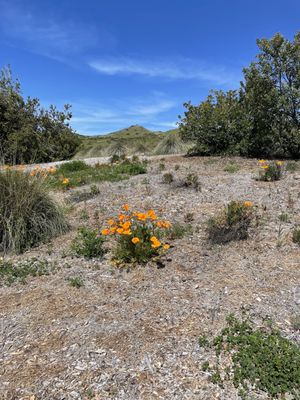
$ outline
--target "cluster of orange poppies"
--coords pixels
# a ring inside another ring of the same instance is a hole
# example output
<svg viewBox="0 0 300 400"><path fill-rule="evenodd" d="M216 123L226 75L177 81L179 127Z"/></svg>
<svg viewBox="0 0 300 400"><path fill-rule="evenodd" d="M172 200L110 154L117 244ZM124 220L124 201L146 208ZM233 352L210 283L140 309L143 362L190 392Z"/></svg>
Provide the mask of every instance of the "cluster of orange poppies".
<svg viewBox="0 0 300 400"><path fill-rule="evenodd" d="M123 208L124 212L120 213L117 220L113 219L109 219L108 222L109 228L105 228L100 232L104 235L115 235L115 234L132 236L131 241L134 245L138 245L140 243L144 241L142 235L138 236L141 226L149 231L154 232L155 229L160 228L167 229L171 227L171 223L166 220L159 220L154 210L151 209L144 213L139 212L135 212L129 213L129 204L124 204L122 208ZM170 246L169 244L162 244L160 240L153 234L150 238L151 247L155 249L162 246L166 251Z"/></svg>

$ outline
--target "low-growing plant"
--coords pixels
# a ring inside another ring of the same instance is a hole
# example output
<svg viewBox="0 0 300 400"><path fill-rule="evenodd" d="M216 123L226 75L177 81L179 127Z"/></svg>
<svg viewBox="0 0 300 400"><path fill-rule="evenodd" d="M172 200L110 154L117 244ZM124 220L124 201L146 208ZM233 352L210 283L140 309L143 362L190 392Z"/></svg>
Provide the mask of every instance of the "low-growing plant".
<svg viewBox="0 0 300 400"><path fill-rule="evenodd" d="M114 256L117 261L121 261L127 263L132 262L145 263L155 256L158 256L161 252L166 250L170 247L168 243L162 243L163 231L170 228L171 226L170 222L165 220L159 220L154 210L150 210L145 213L136 211L130 212L127 203L123 207L124 212L120 213L117 219L108 219L108 228L102 230L102 235L110 235L115 237L116 243L114 251Z"/></svg>
<svg viewBox="0 0 300 400"><path fill-rule="evenodd" d="M224 170L225 172L234 173L240 170L240 166L234 162L230 162L225 166Z"/></svg>
<svg viewBox="0 0 300 400"><path fill-rule="evenodd" d="M104 240L103 236L99 234L97 229L93 229L85 227L80 227L78 231L76 238L72 242L71 246L71 250L78 256L82 256L89 259L103 256L105 252L103 248Z"/></svg>
<svg viewBox="0 0 300 400"><path fill-rule="evenodd" d="M100 190L98 186L96 185L91 185L90 190L91 195L94 196L98 195L100 192Z"/></svg>
<svg viewBox="0 0 300 400"><path fill-rule="evenodd" d="M184 222L189 223L193 221L194 221L194 213L190 212L187 212L184 216Z"/></svg>
<svg viewBox="0 0 300 400"><path fill-rule="evenodd" d="M50 195L44 178L37 176L32 176L16 171L5 171L0 173L0 252L12 252L19 253L31 247L48 241L54 237L64 233L68 230L69 226L60 207L56 203Z"/></svg>
<svg viewBox="0 0 300 400"><path fill-rule="evenodd" d="M162 178L162 182L165 184L170 184L174 181L174 177L172 173L168 172L170 173L165 173Z"/></svg>
<svg viewBox="0 0 300 400"><path fill-rule="evenodd" d="M178 222L176 222L172 224L172 225L166 232L167 238L170 240L180 239L189 234L192 232L192 225L190 224L182 224Z"/></svg>
<svg viewBox="0 0 300 400"><path fill-rule="evenodd" d="M178 164L176 164L174 168L175 171L178 171L180 169L180 165Z"/></svg>
<svg viewBox="0 0 300 400"><path fill-rule="evenodd" d="M75 276L76 277L71 277L69 278L70 286L74 287L78 289L82 287L83 285L84 287L84 283L81 277Z"/></svg>
<svg viewBox="0 0 300 400"><path fill-rule="evenodd" d="M293 230L292 235L293 242L299 244L300 246L300 226L296 226Z"/></svg>
<svg viewBox="0 0 300 400"><path fill-rule="evenodd" d="M198 191L201 189L201 185L199 181L199 179L197 175L193 173L189 173L187 176L182 179L179 183L179 187L193 188L194 189L197 191Z"/></svg>
<svg viewBox="0 0 300 400"><path fill-rule="evenodd" d="M64 175L65 174L72 172L76 172L88 169L91 167L83 161L78 160L74 160L74 161L67 162L62 164L57 168L56 173Z"/></svg>
<svg viewBox="0 0 300 400"><path fill-rule="evenodd" d="M224 380L231 379L235 387L239 389L239 393L245 400L249 391L254 392L258 390L266 392L272 398L286 398L285 395L289 394L291 399L296 400L300 389L300 348L295 344L281 335L280 332L268 326L255 329L251 323L247 320L240 321L231 315L227 319L227 325L213 341L211 345L215 350L218 361L216 365L206 365L206 370L211 370L218 374L220 366L220 360L225 358L230 361L227 364L227 372L223 378L219 373L219 378L213 381L221 386Z"/></svg>
<svg viewBox="0 0 300 400"><path fill-rule="evenodd" d="M275 161L269 162L269 163L262 159L263 160L259 160L260 169L259 173L258 180L265 181L276 181L281 179L283 174L284 166L284 165L283 161Z"/></svg>
<svg viewBox="0 0 300 400"><path fill-rule="evenodd" d="M224 209L215 216L210 218L207 225L207 229L209 240L215 243L226 243L233 240L242 240L248 238L248 230L250 226L251 222L253 218L253 203L249 201L242 202L236 201L231 201Z"/></svg>
<svg viewBox="0 0 300 400"><path fill-rule="evenodd" d="M48 275L55 267L46 260L41 260L37 258L33 258L31 259L23 260L14 262L10 260L0 259L0 285L10 285L15 282L26 283L26 278L29 276L37 276Z"/></svg>
<svg viewBox="0 0 300 400"><path fill-rule="evenodd" d="M297 172L295 171L299 170L299 162L293 161L288 161L286 164L286 168L285 166L286 171L291 172Z"/></svg>
<svg viewBox="0 0 300 400"><path fill-rule="evenodd" d="M278 218L281 222L286 223L290 222L290 217L288 213L281 213L278 217Z"/></svg>
<svg viewBox="0 0 300 400"><path fill-rule="evenodd" d="M158 167L159 171L162 171L166 169L166 167L164 163L160 163Z"/></svg>

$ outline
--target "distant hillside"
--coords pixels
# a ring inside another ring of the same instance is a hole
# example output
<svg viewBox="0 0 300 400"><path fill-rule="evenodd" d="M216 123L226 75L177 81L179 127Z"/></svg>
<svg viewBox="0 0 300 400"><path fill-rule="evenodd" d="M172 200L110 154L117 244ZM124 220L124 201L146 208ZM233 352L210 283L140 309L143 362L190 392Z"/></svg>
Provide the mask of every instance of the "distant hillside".
<svg viewBox="0 0 300 400"><path fill-rule="evenodd" d="M96 136L81 136L82 143L78 151L75 156L75 158L83 158L107 156L120 152L130 155L135 154L153 154L168 137L170 137L172 141L176 140L176 144L180 140L178 134L178 129L171 130L166 132L154 132L138 125L134 125L129 127L109 134Z"/></svg>

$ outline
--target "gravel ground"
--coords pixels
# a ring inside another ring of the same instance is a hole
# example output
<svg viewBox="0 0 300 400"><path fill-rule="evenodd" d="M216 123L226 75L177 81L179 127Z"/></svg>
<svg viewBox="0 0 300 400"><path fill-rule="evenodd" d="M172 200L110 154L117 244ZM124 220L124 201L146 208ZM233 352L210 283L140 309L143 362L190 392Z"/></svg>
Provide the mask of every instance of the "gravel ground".
<svg viewBox="0 0 300 400"><path fill-rule="evenodd" d="M185 158L174 156L163 159L159 157L151 161L147 175L134 176L127 181L99 184L100 195L84 203L78 203L69 216L73 227L69 234L54 240L51 245L45 245L23 254L21 258L40 257L57 264L57 272L47 276L29 278L27 284L0 288L0 399L38 400L101 399L134 400L218 399L229 400L239 399L236 389L228 383L223 389L209 381L209 372L202 371L201 363L214 358L214 354L198 347L198 337L203 334L213 337L224 327L226 315L233 312L238 316L246 309L258 326L267 315L286 337L300 343L300 333L293 328L292 319L300 314L300 247L291 241L291 232L295 224L300 223L299 174L287 172L281 181L269 183L256 181L257 164L255 160L234 159L242 168L233 175L223 170L229 159L213 158ZM102 226L110 216L118 214L121 205L126 202L136 209L154 208L160 215L172 221L183 222L186 213L193 213L193 233L180 240L175 240L165 260L165 268L158 269L156 265L138 266L130 270L118 269L111 264L109 252L102 260L89 261L71 256L68 248L78 226L84 224ZM219 246L208 244L205 228L206 220L230 200L252 200L257 207L257 227L252 228L249 240ZM179 187L176 183L190 172L196 173L201 183L201 191ZM85 285L78 289L70 286L69 277L80 276ZM164 172L173 172L176 181L170 185L161 183ZM290 222L280 222L278 216L282 213L289 213ZM158 163L165 163L165 171L159 172ZM256 395L255 399L267 399L265 394ZM89 219L83 219L83 210L88 214Z"/></svg>

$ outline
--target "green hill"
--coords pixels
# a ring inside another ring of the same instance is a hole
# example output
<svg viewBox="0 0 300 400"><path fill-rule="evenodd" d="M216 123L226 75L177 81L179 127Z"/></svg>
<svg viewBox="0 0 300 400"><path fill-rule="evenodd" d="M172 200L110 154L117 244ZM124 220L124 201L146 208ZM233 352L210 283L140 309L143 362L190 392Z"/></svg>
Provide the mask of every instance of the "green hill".
<svg viewBox="0 0 300 400"><path fill-rule="evenodd" d="M87 158L94 157L109 156L115 153L124 153L128 155L137 154L154 154L168 137L171 137L172 142L176 135L176 142L180 141L178 134L178 129L171 130L166 132L154 132L138 125L134 125L127 128L109 134L96 136L80 136L82 141L81 145L74 158Z"/></svg>

